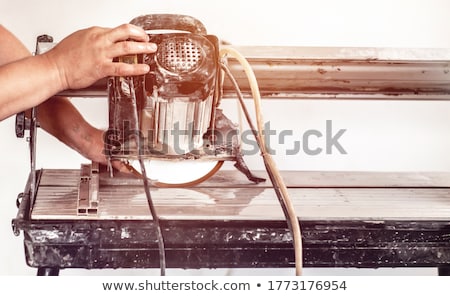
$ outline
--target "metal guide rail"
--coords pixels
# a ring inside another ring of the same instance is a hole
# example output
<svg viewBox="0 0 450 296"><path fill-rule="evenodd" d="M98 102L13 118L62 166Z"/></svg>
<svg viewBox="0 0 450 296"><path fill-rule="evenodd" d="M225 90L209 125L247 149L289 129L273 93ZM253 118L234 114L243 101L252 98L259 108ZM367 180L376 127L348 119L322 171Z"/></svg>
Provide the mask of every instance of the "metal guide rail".
<svg viewBox="0 0 450 296"><path fill-rule="evenodd" d="M280 46L276 47L260 46L240 46L226 45L236 49L247 59L255 73L263 98L318 99L381 100L450 100L450 49L373 48L307 47L298 47ZM86 97L106 96L106 80L101 80L86 89L65 91L61 94L73 97ZM251 92L245 73L237 61L229 59L227 64L245 96L250 96ZM225 79L223 93L224 97L235 97L235 90L229 81Z"/></svg>
<svg viewBox="0 0 450 296"><path fill-rule="evenodd" d="M450 263L450 173L402 173L300 172L287 171L283 173L298 214L302 229L305 267L353 267L366 268L389 267L438 267L440 274L448 274ZM35 203L31 205L27 189L22 196L18 215L13 223L16 233L23 231L27 265L38 268L40 274L57 274L61 268L157 268L159 259L156 233L142 187L141 180L119 175L112 179L101 168L98 174L97 212L80 212L80 181L86 170L44 170L37 171L38 188ZM236 171L221 171L204 183L191 188L152 188L153 199L159 215L166 246L167 268L249 268L294 267L292 239L270 183L253 184Z"/></svg>

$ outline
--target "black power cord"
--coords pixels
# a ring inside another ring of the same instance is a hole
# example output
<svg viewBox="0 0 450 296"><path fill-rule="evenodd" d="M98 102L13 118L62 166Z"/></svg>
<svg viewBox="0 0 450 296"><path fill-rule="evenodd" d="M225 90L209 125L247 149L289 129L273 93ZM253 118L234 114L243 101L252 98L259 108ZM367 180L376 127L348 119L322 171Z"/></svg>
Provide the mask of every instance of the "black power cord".
<svg viewBox="0 0 450 296"><path fill-rule="evenodd" d="M151 214L154 222L156 226L157 234L157 238L159 251L160 271L160 276L165 276L166 272L166 262L164 240L159 218L156 212L153 201L151 197L150 188L150 184L147 175L143 159L142 157L143 153L143 146L141 142L140 134L136 134L136 142L138 149L138 159L140 164L143 183L145 193ZM137 128L139 125L138 121L137 100L135 92L133 78L131 77L126 78L130 88L130 93L132 100L135 122Z"/></svg>
<svg viewBox="0 0 450 296"><path fill-rule="evenodd" d="M258 135L255 127L252 121L248 110L245 104L243 95L237 82L235 78L232 74L228 66L221 62L221 67L231 82L235 90L241 107L246 118L248 124L254 136L258 143L260 143ZM271 170L264 158L263 157L264 164L269 177L271 181L280 204L283 211L285 217L288 218L289 216L286 204L285 203L282 194ZM286 219L289 229L292 233L292 224L289 219Z"/></svg>

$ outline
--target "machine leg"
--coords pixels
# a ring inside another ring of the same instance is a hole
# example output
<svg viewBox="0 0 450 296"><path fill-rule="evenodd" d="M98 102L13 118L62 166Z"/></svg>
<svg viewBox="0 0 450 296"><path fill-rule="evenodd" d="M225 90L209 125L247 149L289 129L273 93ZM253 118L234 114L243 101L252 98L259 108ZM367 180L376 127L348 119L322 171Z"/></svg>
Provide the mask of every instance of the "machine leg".
<svg viewBox="0 0 450 296"><path fill-rule="evenodd" d="M39 267L37 272L37 276L58 276L59 274L59 268L43 267Z"/></svg>
<svg viewBox="0 0 450 296"><path fill-rule="evenodd" d="M441 276L450 276L450 266L442 266L438 267L438 275Z"/></svg>

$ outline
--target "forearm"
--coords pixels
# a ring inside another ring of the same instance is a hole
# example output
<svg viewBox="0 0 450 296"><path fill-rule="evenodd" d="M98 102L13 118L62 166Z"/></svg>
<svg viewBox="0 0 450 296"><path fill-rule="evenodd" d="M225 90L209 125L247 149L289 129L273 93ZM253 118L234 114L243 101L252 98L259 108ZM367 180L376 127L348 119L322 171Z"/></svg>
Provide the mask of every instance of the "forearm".
<svg viewBox="0 0 450 296"><path fill-rule="evenodd" d="M61 141L87 158L101 163L105 163L106 159L103 153L103 131L91 126L83 117L67 98L63 97L53 97L40 105L37 110L37 117L41 127Z"/></svg>
<svg viewBox="0 0 450 296"><path fill-rule="evenodd" d="M87 122L67 98L63 97L53 97L40 105L37 110L37 117L40 124L41 128L45 130L70 147L75 150L88 159L103 164L107 164L107 158L103 152L104 148L103 131L92 126ZM130 167L118 160L113 160L111 164L117 170L122 172L131 173Z"/></svg>
<svg viewBox="0 0 450 296"><path fill-rule="evenodd" d="M0 68L0 121L14 114L37 105L43 102L50 97L64 89L61 80L60 74L56 66L48 59L46 55L42 55L33 57L29 56L17 61L5 65Z"/></svg>
<svg viewBox="0 0 450 296"><path fill-rule="evenodd" d="M57 70L48 59L47 55L33 57L28 49L7 29L0 25L0 104L0 120L36 105L58 92L60 88L57 75Z"/></svg>

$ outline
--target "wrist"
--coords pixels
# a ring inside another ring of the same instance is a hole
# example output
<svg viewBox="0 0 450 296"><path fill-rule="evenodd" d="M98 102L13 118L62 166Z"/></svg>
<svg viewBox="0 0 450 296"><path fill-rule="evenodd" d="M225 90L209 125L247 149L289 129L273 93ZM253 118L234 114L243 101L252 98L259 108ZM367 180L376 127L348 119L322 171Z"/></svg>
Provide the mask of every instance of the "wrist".
<svg viewBox="0 0 450 296"><path fill-rule="evenodd" d="M56 88L56 93L65 90L69 88L69 85L67 81L67 76L64 69L60 64L57 57L52 50L47 52L40 55L36 56L36 58L40 58L45 65L45 68L49 70L49 75L52 75L53 86Z"/></svg>
<svg viewBox="0 0 450 296"><path fill-rule="evenodd" d="M104 164L106 163L106 158L103 152L104 152L103 131L98 129L94 128L90 136L90 140L85 142L86 145L84 149L83 149L86 153L85 157L86 157L91 160L97 162Z"/></svg>

